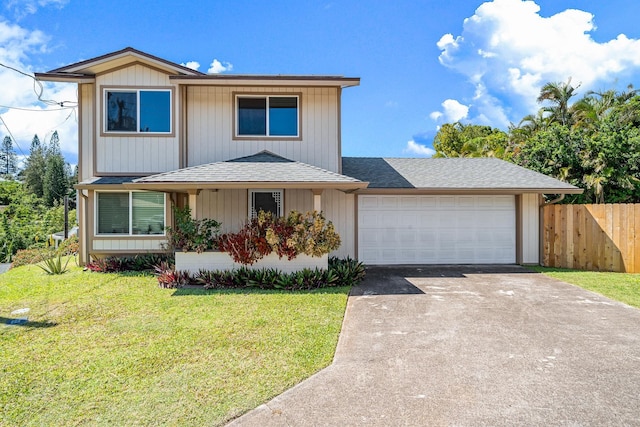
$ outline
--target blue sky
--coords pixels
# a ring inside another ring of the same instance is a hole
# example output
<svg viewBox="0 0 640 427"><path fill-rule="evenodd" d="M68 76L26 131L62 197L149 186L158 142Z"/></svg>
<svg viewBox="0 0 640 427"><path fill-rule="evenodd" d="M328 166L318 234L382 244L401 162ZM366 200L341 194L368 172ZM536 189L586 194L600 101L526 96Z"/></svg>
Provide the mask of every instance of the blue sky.
<svg viewBox="0 0 640 427"><path fill-rule="evenodd" d="M129 46L172 61L199 67L200 71L246 74L334 74L361 78L361 86L343 91L343 154L350 156L428 156L438 125L458 120L504 128L538 109L534 101L540 87L548 81L566 81L570 76L582 95L588 90L623 89L630 83L640 88L640 29L637 25L640 4L626 0L571 0L415 1L220 1L194 2L144 1L5 0L0 7L0 63L29 73L45 71ZM27 153L34 132L47 141L57 128L66 160L75 164L77 148L77 123L72 101L61 106L39 103L31 79L0 66L0 116L0 138L11 131L17 141L18 151ZM75 85L46 84L42 100L75 101Z"/></svg>

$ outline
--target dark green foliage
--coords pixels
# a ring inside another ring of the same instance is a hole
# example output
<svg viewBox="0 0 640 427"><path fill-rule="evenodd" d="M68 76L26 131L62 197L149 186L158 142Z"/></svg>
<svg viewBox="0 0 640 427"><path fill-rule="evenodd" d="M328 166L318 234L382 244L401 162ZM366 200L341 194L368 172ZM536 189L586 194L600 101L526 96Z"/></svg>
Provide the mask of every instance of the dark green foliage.
<svg viewBox="0 0 640 427"><path fill-rule="evenodd" d="M199 253L216 248L217 237L221 227L221 223L213 219L193 219L191 216L191 211L189 207L181 208L174 207L175 227L166 227L167 237L167 249L171 251L195 251Z"/></svg>
<svg viewBox="0 0 640 427"><path fill-rule="evenodd" d="M570 78L565 82L551 82L544 85L537 100L542 105L537 114L526 115L517 125L510 125L508 134L486 126L457 123L443 125L434 139L435 157L479 157L492 156L501 158L553 177L584 189L583 195L567 195L563 203L640 203L640 95L631 85L624 91L587 92L582 98L572 103L579 85L573 86Z"/></svg>
<svg viewBox="0 0 640 427"><path fill-rule="evenodd" d="M0 149L0 174L5 176L14 177L17 171L17 157L14 150L12 140L10 136L5 136L2 142Z"/></svg>
<svg viewBox="0 0 640 427"><path fill-rule="evenodd" d="M41 143L37 135L34 135L31 145L30 153L29 157L25 160L26 165L23 171L25 185L28 191L41 199L44 195L44 178L46 167L46 148Z"/></svg>
<svg viewBox="0 0 640 427"><path fill-rule="evenodd" d="M69 178L66 164L60 150L59 140L57 130L52 136L45 158L46 168L44 173L43 188L43 198L47 206L54 206L57 202L59 205L69 190Z"/></svg>
<svg viewBox="0 0 640 427"><path fill-rule="evenodd" d="M11 256L21 249L34 248L41 248L51 244L49 237L52 233L64 230L64 210L62 206L46 207L42 200L24 190L23 186L9 181L0 182L0 198L4 198L8 205L0 214L0 259L10 261ZM75 223L75 210L70 210L69 216L70 225Z"/></svg>
<svg viewBox="0 0 640 427"><path fill-rule="evenodd" d="M300 271L291 273L283 273L276 269L253 269L242 267L237 269L220 271L201 270L188 280L188 284L200 285L207 289L237 289L250 288L291 290L289 291L307 290L330 287L354 286L361 282L365 275L364 264L350 258L342 259L335 257L329 257L329 269L304 269ZM165 270L166 266L156 267L156 271L162 271L163 275L159 279L161 286L171 275ZM179 278L184 285L186 279L182 274Z"/></svg>
<svg viewBox="0 0 640 427"><path fill-rule="evenodd" d="M510 153L508 145L508 135L504 132L498 129L487 126L468 124L464 124L458 122L451 124L444 124L439 130L434 140L433 146L436 151L435 157L496 157L506 159L510 158Z"/></svg>
<svg viewBox="0 0 640 427"><path fill-rule="evenodd" d="M169 264L173 264L173 256L166 254L146 253L148 254L138 254L131 256L113 256L102 258L95 258L85 267L92 271L104 273L115 273L127 271L148 271L155 270L156 266L164 263Z"/></svg>
<svg viewBox="0 0 640 427"><path fill-rule="evenodd" d="M329 270L333 272L336 276L336 282L340 283L340 286L354 286L360 283L365 278L365 269L364 264L349 257L342 259L335 257L329 257Z"/></svg>

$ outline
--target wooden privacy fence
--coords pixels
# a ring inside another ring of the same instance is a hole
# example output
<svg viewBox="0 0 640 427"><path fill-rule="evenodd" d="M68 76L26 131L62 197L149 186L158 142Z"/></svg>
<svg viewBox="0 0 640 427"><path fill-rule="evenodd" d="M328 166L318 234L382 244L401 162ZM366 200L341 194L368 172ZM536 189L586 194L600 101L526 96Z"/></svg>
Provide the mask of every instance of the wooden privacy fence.
<svg viewBox="0 0 640 427"><path fill-rule="evenodd" d="M640 204L602 204L598 205L551 205L543 207L543 243L542 264L549 267L570 268L595 271L640 272Z"/></svg>

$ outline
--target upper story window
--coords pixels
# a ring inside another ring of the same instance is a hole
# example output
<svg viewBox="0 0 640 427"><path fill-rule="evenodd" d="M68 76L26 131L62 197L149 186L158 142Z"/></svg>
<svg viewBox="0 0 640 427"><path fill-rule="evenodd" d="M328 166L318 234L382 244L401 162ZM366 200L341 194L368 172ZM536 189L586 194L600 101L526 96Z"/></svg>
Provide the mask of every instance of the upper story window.
<svg viewBox="0 0 640 427"><path fill-rule="evenodd" d="M104 89L104 133L154 133L167 134L172 132L172 98L172 93L170 89L130 89Z"/></svg>
<svg viewBox="0 0 640 427"><path fill-rule="evenodd" d="M300 136L299 122L300 118L299 107L300 95L236 95L236 123L235 136L240 138L249 137L296 138Z"/></svg>

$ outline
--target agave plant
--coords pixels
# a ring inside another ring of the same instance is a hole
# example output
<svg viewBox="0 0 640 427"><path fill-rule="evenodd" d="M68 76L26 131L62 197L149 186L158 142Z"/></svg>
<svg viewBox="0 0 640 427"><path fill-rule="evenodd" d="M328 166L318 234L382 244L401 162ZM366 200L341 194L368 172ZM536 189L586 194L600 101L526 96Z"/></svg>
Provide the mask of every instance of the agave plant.
<svg viewBox="0 0 640 427"><path fill-rule="evenodd" d="M50 275L59 275L64 273L69 270L67 269L70 258L67 258L63 265L63 257L60 253L59 255L45 259L37 266Z"/></svg>

